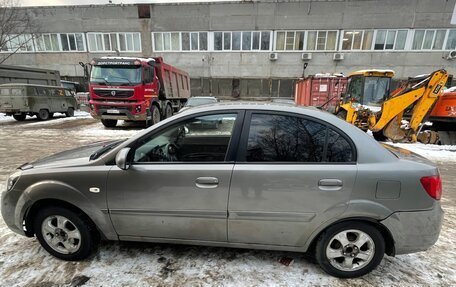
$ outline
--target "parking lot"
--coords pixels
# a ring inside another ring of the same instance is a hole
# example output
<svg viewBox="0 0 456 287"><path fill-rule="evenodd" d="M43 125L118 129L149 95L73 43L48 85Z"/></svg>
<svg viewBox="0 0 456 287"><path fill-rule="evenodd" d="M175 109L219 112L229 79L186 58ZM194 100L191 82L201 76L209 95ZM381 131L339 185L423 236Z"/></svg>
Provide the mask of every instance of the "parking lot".
<svg viewBox="0 0 456 287"><path fill-rule="evenodd" d="M426 146L414 143L413 150L420 151L438 164L443 178L443 192L442 204L446 214L441 234L438 243L426 252L385 258L378 268L366 276L351 280L343 280L332 277L323 272L312 260L300 253L171 245L164 244L124 243L105 242L101 245L98 253L90 259L80 262L65 262L50 256L39 244L36 239L23 237L11 232L0 218L0 286L185 286L312 286L316 285L329 286L409 286L454 286L456 282L456 232L454 228L456 221L456 148L450 147ZM142 127L125 125L112 129L107 129L84 113L77 113L75 118L59 118L46 122L29 119L22 123L0 116L0 189L4 189L4 183L9 173L19 165L53 153L95 141L130 137ZM285 258L294 260L288 267L278 261Z"/></svg>

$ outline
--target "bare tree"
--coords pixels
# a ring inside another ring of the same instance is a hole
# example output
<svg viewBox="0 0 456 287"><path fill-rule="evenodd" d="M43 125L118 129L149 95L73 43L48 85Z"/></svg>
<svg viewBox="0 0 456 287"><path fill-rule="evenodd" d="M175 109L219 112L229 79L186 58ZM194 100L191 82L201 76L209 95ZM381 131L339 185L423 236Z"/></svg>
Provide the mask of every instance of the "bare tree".
<svg viewBox="0 0 456 287"><path fill-rule="evenodd" d="M0 52L0 64L4 63L6 60L19 51L24 50L29 50L33 43L33 38L36 30L36 26L33 22L28 10L20 7L19 3L15 0L0 0Z"/></svg>

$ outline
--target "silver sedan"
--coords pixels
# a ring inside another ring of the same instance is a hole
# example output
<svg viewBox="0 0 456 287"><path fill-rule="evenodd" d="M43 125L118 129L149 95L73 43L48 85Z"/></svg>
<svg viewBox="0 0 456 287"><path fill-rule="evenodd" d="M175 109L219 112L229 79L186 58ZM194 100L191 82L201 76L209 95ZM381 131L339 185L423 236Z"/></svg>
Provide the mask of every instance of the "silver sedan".
<svg viewBox="0 0 456 287"><path fill-rule="evenodd" d="M368 273L378 265L385 254L390 256L425 250L434 244L439 236L443 214L440 206L441 180L437 168L424 159L407 151L383 146L357 128L327 113L315 109L276 104L242 103L225 103L191 109L159 123L129 139L106 143L99 143L54 155L20 167L8 179L7 190L2 193L2 214L7 225L16 232L28 236L35 236L49 253L63 260L81 260L93 254L100 239L187 244L306 252L314 255L321 268L330 274L340 277L357 277Z"/></svg>

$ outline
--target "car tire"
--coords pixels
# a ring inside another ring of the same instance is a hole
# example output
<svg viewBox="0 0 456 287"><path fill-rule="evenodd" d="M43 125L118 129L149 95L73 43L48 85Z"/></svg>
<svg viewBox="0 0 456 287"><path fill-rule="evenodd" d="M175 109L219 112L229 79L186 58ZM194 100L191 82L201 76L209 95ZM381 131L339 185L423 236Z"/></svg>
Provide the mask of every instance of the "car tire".
<svg viewBox="0 0 456 287"><path fill-rule="evenodd" d="M67 112L65 112L66 117L73 117L74 115L74 109L72 108L68 108Z"/></svg>
<svg viewBox="0 0 456 287"><path fill-rule="evenodd" d="M321 268L330 275L341 278L353 278L365 275L377 267L382 260L385 252L385 244L383 236L375 227L363 222L347 221L331 226L321 234L316 245L315 257Z"/></svg>
<svg viewBox="0 0 456 287"><path fill-rule="evenodd" d="M50 118L50 114L48 110L46 109L43 109L39 110L39 111L37 116L39 120L44 121L49 119Z"/></svg>
<svg viewBox="0 0 456 287"><path fill-rule="evenodd" d="M95 227L85 219L83 215L74 212L68 209L60 207L50 207L40 210L36 215L34 221L34 229L37 238L44 249L52 255L60 259L68 261L73 261L82 260L90 256L98 247L99 237Z"/></svg>
<svg viewBox="0 0 456 287"><path fill-rule="evenodd" d="M13 118L17 121L24 121L26 118L26 114L24 113L20 113L22 114L16 115L17 114L13 115Z"/></svg>
<svg viewBox="0 0 456 287"><path fill-rule="evenodd" d="M115 127L117 124L117 120L113 119L102 119L101 121L104 126L110 128Z"/></svg>

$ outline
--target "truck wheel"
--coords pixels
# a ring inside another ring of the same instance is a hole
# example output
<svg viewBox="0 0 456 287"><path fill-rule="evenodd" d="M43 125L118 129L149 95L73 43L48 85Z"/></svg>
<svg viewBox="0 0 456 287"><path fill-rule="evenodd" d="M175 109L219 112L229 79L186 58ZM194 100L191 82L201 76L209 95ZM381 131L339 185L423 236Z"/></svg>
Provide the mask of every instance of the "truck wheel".
<svg viewBox="0 0 456 287"><path fill-rule="evenodd" d="M49 207L39 211L34 220L34 230L38 240L45 250L54 256L60 259L70 261L82 260L90 256L96 250L98 242L98 237L95 227L90 223L85 220L83 216L72 211L61 207Z"/></svg>
<svg viewBox="0 0 456 287"><path fill-rule="evenodd" d="M159 108L157 105L152 105L151 109L152 119L152 125L157 124L159 121L160 123L161 116Z"/></svg>
<svg viewBox="0 0 456 287"><path fill-rule="evenodd" d="M376 228L363 222L347 221L331 226L321 234L317 243L315 256L317 261L323 270L329 274L341 278L350 278L362 276L368 273L378 266L384 256L385 248L385 243L382 235Z"/></svg>
<svg viewBox="0 0 456 287"><path fill-rule="evenodd" d="M117 124L117 120L111 119L102 119L101 121L104 126L110 128L115 127Z"/></svg>
<svg viewBox="0 0 456 287"><path fill-rule="evenodd" d="M70 109L69 107L66 113L65 113L67 117L73 117L74 115L74 109L70 107Z"/></svg>
<svg viewBox="0 0 456 287"><path fill-rule="evenodd" d="M49 111L45 109L41 109L38 114L38 116L37 114L38 119L43 121L48 120L50 116Z"/></svg>
<svg viewBox="0 0 456 287"><path fill-rule="evenodd" d="M169 103L166 108L165 115L166 113L166 118L168 118L172 116L173 114L173 110L171 105Z"/></svg>
<svg viewBox="0 0 456 287"><path fill-rule="evenodd" d="M20 113L22 114L16 115L17 114L13 115L13 118L18 121L24 121L26 118L26 114L24 113Z"/></svg>
<svg viewBox="0 0 456 287"><path fill-rule="evenodd" d="M336 115L339 118L345 121L347 121L347 111L342 109L338 111Z"/></svg>

